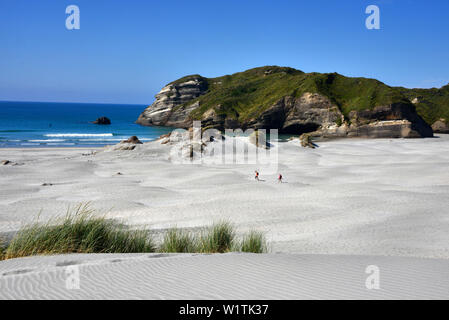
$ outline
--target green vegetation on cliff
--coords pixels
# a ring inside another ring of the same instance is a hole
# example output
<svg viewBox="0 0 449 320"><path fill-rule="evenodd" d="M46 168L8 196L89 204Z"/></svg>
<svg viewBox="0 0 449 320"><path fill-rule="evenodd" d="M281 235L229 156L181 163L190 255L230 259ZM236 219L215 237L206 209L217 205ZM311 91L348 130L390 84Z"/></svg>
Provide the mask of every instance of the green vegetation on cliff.
<svg viewBox="0 0 449 320"><path fill-rule="evenodd" d="M435 88L427 89L415 89L397 88L397 90L407 97L411 102L416 98L417 100L415 105L418 113L420 114L427 123L431 124L443 117L447 122L449 120L449 84L439 89Z"/></svg>
<svg viewBox="0 0 449 320"><path fill-rule="evenodd" d="M399 102L409 103L417 97L419 101L416 105L418 113L430 124L441 118L449 119L449 85L439 89L409 89L397 87L390 87L379 81L374 79L346 77L336 73L323 74L319 73L306 73L292 68L273 66L265 66L230 75L214 78L207 78L201 77L207 87L206 93L194 100L187 102L199 101L201 106L190 115L198 120L208 110L213 108L218 115L223 114L228 117L245 121L256 117L279 100L286 96L299 97L306 92L319 93L328 97L333 103L337 105L346 117L351 110L363 110ZM196 76L187 76L172 83L179 83L184 82Z"/></svg>

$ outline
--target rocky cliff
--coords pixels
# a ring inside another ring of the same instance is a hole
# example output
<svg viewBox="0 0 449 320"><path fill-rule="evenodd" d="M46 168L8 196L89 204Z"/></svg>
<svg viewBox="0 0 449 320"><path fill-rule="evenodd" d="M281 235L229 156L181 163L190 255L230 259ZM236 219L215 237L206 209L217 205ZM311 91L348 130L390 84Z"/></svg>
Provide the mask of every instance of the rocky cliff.
<svg viewBox="0 0 449 320"><path fill-rule="evenodd" d="M184 128L190 127L193 120L201 120L204 127L221 129L230 128L280 129L280 133L299 134L312 132L315 137L331 138L336 137L389 137L393 138L406 137L433 137L433 130L416 111L416 106L398 89L389 87L376 80L360 78L349 78L336 74L307 74L295 69L275 67L264 67L249 70L238 74L211 79L196 75L183 78L167 85L157 94L155 102L142 113L136 123L146 125L170 126Z"/></svg>
<svg viewBox="0 0 449 320"><path fill-rule="evenodd" d="M192 111L198 107L198 103L192 103L190 106L188 103L206 92L208 88L208 83L202 76L192 76L180 81L171 83L164 87L156 96L155 102L140 115L137 121L137 123L144 125L164 126L183 127L188 127L192 124L189 120L189 116Z"/></svg>

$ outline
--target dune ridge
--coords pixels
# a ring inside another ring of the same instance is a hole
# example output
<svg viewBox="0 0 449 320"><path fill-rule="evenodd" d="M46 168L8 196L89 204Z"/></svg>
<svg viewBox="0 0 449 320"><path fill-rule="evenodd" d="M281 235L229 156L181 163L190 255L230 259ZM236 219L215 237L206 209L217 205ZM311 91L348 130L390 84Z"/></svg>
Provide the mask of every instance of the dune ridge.
<svg viewBox="0 0 449 320"><path fill-rule="evenodd" d="M239 254L231 253L210 255L184 254L87 254L38 257L7 260L0 264L0 299L261 299L449 299L449 260L372 256L308 255L290 254ZM365 281L369 275L365 272L368 265L376 265L380 269L379 290L366 288ZM68 289L67 284L68 275L67 269L75 266L79 269L79 289Z"/></svg>

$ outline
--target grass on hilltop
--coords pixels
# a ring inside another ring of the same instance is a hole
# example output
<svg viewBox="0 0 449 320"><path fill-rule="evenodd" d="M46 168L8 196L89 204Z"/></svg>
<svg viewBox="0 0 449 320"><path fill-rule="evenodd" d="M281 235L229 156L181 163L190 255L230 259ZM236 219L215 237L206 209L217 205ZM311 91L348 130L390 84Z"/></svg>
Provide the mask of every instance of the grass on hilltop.
<svg viewBox="0 0 449 320"><path fill-rule="evenodd" d="M438 89L437 88L425 89L414 89L398 88L398 90L406 96L411 101L416 98L418 99L418 103L416 105L416 110L423 118L428 124L432 124L441 118L446 119L444 120L449 121L449 84Z"/></svg>
<svg viewBox="0 0 449 320"><path fill-rule="evenodd" d="M177 253L224 253L233 251L263 253L268 251L266 240L263 234L255 231L246 234L240 242L236 239L235 227L230 222L219 222L199 233L191 233L181 229L173 228L166 232L160 245L156 245L151 233L147 230L132 230L117 221L95 216L94 211L90 209L88 205L80 205L72 211L68 211L64 218L52 220L45 224L34 223L21 229L7 246L0 244L0 260L39 255L48 255L78 253L141 253L152 252Z"/></svg>
<svg viewBox="0 0 449 320"><path fill-rule="evenodd" d="M190 115L193 119L200 119L205 112L211 109L215 110L216 114L240 121L242 123L259 116L268 108L284 97L289 96L297 98L307 92L314 93L319 93L329 98L347 118L351 111L365 110L400 102L410 104L415 97L420 101L416 106L418 113L430 124L442 117L449 120L449 85L438 89L410 89L399 87L391 87L375 79L346 77L337 73L306 73L292 68L273 66L266 66L248 70L230 75L214 78L207 78L196 75L186 76L171 83L176 84L195 78L200 79L207 93L175 108L180 108L185 105L189 105L196 101L200 102L200 107L194 110Z"/></svg>
<svg viewBox="0 0 449 320"><path fill-rule="evenodd" d="M200 118L207 110L214 108L217 113L243 122L258 116L264 111L285 96L300 97L306 92L323 94L339 107L343 114L348 115L350 111L370 109L380 105L386 105L396 102L409 102L402 92L375 79L346 77L337 73L306 73L292 68L273 66L266 66L216 78L207 78L201 77L202 81L207 82L207 93L185 104L190 104L195 101L200 101L200 107L190 115L194 118ZM175 81L174 83L185 81L194 76L188 76Z"/></svg>

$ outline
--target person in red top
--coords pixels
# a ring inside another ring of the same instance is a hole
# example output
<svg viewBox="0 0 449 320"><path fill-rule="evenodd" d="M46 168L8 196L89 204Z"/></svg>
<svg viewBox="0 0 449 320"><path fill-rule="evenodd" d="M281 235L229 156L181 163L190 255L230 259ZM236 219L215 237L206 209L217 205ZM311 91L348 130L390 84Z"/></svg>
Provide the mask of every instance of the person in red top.
<svg viewBox="0 0 449 320"><path fill-rule="evenodd" d="M259 173L256 169L255 172L255 180L259 181Z"/></svg>
<svg viewBox="0 0 449 320"><path fill-rule="evenodd" d="M283 176L281 175L283 174L279 174L278 178L278 182L282 183Z"/></svg>

